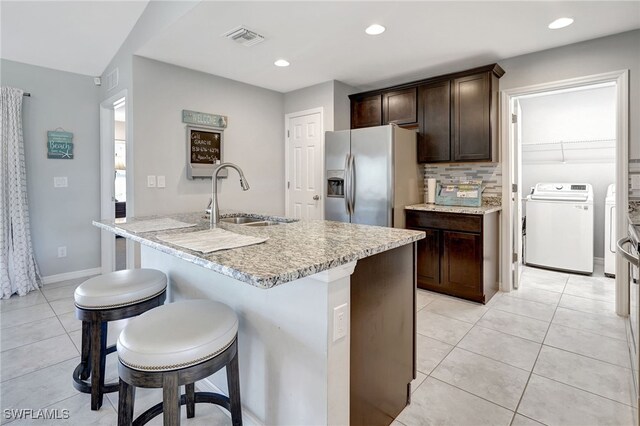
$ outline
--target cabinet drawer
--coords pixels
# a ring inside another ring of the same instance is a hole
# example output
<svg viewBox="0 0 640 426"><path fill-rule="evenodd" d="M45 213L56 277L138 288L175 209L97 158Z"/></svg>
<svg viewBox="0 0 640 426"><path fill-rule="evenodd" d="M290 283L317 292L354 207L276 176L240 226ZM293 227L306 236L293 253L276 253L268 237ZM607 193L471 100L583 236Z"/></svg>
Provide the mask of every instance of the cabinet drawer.
<svg viewBox="0 0 640 426"><path fill-rule="evenodd" d="M434 228L439 229L481 233L482 229L482 216L474 215L418 211L406 210L406 226L411 227Z"/></svg>

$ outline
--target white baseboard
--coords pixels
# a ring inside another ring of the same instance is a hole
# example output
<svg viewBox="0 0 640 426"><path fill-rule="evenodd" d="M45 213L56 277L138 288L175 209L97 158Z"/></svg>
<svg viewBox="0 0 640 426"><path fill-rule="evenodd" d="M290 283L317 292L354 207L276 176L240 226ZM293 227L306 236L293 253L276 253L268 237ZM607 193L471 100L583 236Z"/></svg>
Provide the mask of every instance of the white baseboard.
<svg viewBox="0 0 640 426"><path fill-rule="evenodd" d="M88 269L75 271L66 273L51 275L42 277L43 284L49 284L63 281L73 279L86 277L94 275L102 274L102 268L100 267Z"/></svg>
<svg viewBox="0 0 640 426"><path fill-rule="evenodd" d="M226 395L223 391L214 384L207 378L197 382L198 390L206 392L212 392L221 394ZM242 416L243 424L247 426L264 426L259 420L244 407L242 407ZM231 416L227 410L223 409L222 412L230 418Z"/></svg>
<svg viewBox="0 0 640 426"><path fill-rule="evenodd" d="M604 258L594 257L594 265L604 265Z"/></svg>

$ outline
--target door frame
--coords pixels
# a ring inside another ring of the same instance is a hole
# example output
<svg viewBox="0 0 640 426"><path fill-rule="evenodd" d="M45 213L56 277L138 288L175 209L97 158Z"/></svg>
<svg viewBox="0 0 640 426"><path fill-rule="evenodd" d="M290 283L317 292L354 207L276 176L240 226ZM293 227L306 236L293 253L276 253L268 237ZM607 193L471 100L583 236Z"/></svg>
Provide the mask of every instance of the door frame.
<svg viewBox="0 0 640 426"><path fill-rule="evenodd" d="M321 218L324 219L325 214L324 210L325 204L325 195L326 191L324 179L325 165L325 152L324 107L318 107L286 114L284 118L285 126L285 130L284 134L285 140L285 179L284 183L285 197L285 216L289 216L291 214L289 205L290 197L289 187L290 177L289 172L290 164L289 147L290 149L289 123L292 118L295 118L318 113L320 114L320 132L321 136L320 141L321 148L320 153L322 166L320 171L321 175L320 179L322 190L322 194L320 198Z"/></svg>
<svg viewBox="0 0 640 426"><path fill-rule="evenodd" d="M115 154L114 103L123 98L125 99L126 158L127 182L126 180L127 217L133 216L133 201L134 197L133 190L133 157L131 115L131 102L126 89L112 96L100 103L100 214L101 220L115 220L115 213L113 201L114 193L114 184ZM103 274L115 271L115 239L113 233L101 229L101 269ZM133 268L135 263L135 247L133 241L126 239L126 265L127 269Z"/></svg>
<svg viewBox="0 0 640 426"><path fill-rule="evenodd" d="M514 114L512 99L520 96L550 91L610 82L614 82L616 86L616 132L617 136L616 151L616 205L626 207L617 209L616 222L616 235L618 239L626 236L628 196L629 92L629 70L619 70L605 73L504 90L500 91L501 101L500 105L501 133L502 148L501 153L503 175L502 188L503 210L501 228L502 233L501 274L502 278L501 291L511 291L512 287L511 271L513 247L513 232L511 194L511 184L517 177L510 166L513 162L514 146L513 126L511 126L511 114ZM628 272L623 259L616 255L616 311L618 315L628 315L629 292L628 287Z"/></svg>

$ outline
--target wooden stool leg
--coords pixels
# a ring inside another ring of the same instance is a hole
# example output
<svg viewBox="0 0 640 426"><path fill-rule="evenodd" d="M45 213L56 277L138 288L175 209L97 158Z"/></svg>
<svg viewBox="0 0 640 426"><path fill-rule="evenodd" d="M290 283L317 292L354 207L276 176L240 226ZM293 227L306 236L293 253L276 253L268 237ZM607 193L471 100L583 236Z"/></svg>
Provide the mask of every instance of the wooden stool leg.
<svg viewBox="0 0 640 426"><path fill-rule="evenodd" d="M178 373L165 373L163 376L163 422L164 426L180 426L180 397L179 392L180 388L178 380Z"/></svg>
<svg viewBox="0 0 640 426"><path fill-rule="evenodd" d="M135 387L127 383L120 379L118 406L118 426L131 426L133 419L135 396Z"/></svg>
<svg viewBox="0 0 640 426"><path fill-rule="evenodd" d="M236 351L236 353L230 362L226 367L230 405L230 409L233 426L241 426L242 424L241 402L240 395L240 382L238 362L238 356Z"/></svg>
<svg viewBox="0 0 640 426"><path fill-rule="evenodd" d="M185 385L186 402L187 412L187 418L193 418L195 415L195 383Z"/></svg>
<svg viewBox="0 0 640 426"><path fill-rule="evenodd" d="M103 393L105 368L107 328L107 323L95 321L90 323L91 335L91 352L90 356L91 362L91 410L99 410L103 402Z"/></svg>
<svg viewBox="0 0 640 426"><path fill-rule="evenodd" d="M84 320L82 323L81 348L81 364L84 366L80 374L80 379L85 380L89 378L91 370L90 355L91 351L90 328L90 323Z"/></svg>

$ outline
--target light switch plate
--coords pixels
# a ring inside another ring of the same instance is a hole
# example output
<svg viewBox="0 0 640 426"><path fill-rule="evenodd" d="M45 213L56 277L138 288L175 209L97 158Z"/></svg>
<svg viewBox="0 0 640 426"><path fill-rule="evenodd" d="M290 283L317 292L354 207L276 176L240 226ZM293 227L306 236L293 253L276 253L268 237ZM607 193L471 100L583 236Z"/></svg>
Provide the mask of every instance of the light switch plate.
<svg viewBox="0 0 640 426"><path fill-rule="evenodd" d="M633 174L635 175L631 175L631 189L634 190L640 190L640 174Z"/></svg>
<svg viewBox="0 0 640 426"><path fill-rule="evenodd" d="M147 178L147 186L150 188L156 187L156 176L154 175L148 175Z"/></svg>
<svg viewBox="0 0 640 426"><path fill-rule="evenodd" d="M66 176L64 177L54 177L54 186L55 188L59 188L68 187L68 180Z"/></svg>
<svg viewBox="0 0 640 426"><path fill-rule="evenodd" d="M333 340L334 342L346 336L349 325L348 323L349 319L348 308L348 304L345 303L341 305L334 308L333 325Z"/></svg>
<svg viewBox="0 0 640 426"><path fill-rule="evenodd" d="M158 175L157 178L157 187L160 188L165 188L166 184L165 180L165 176L161 175Z"/></svg>

